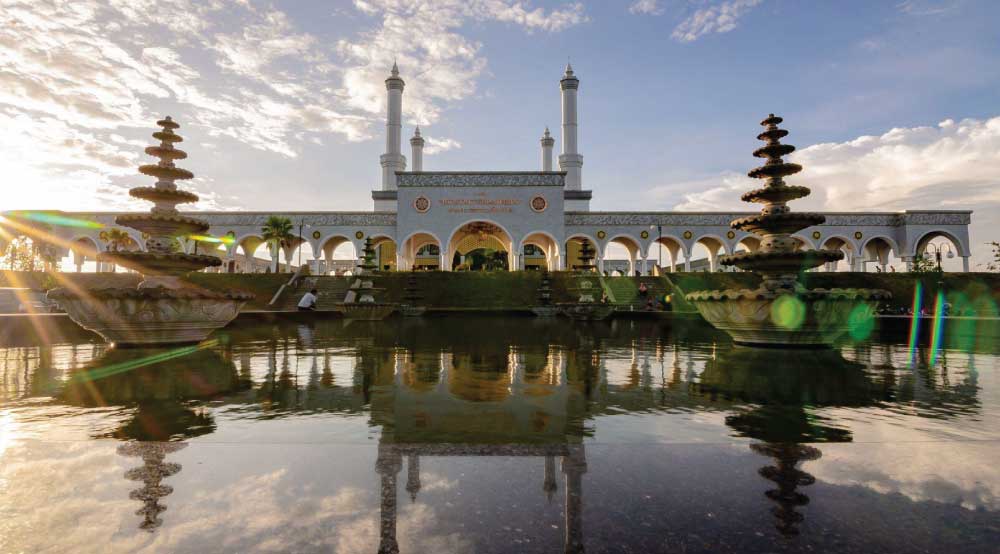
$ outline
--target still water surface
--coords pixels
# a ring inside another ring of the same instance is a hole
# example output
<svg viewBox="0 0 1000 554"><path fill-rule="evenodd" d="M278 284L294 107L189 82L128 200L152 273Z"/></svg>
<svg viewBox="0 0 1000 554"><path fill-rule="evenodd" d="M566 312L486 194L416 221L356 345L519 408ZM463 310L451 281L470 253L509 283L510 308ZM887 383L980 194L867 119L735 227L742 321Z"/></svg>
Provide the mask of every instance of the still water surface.
<svg viewBox="0 0 1000 554"><path fill-rule="evenodd" d="M70 324L7 333L0 347L0 552L314 552L489 553L498 552L999 552L1000 534L1000 360L990 336L944 351L932 365L924 348L911 355L904 340L886 336L829 352L792 353L734 347L725 336L700 326L625 320L587 325L520 318L464 317L383 322L238 323L201 348L154 351L109 349ZM40 334L52 345L37 347Z"/></svg>

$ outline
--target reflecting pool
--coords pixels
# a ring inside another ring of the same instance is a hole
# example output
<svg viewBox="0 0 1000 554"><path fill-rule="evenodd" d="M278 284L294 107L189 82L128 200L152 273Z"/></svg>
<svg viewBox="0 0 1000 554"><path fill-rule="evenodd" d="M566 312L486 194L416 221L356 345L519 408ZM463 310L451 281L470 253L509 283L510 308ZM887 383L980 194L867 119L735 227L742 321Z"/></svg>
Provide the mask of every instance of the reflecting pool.
<svg viewBox="0 0 1000 554"><path fill-rule="evenodd" d="M112 350L70 323L12 324L0 334L0 552L319 552L353 553L645 552L996 552L1000 539L1000 334L987 332L934 349L924 340L911 349L904 329L830 351L786 352L735 347L725 335L693 323L627 320L593 323L471 316L362 322L238 322L199 347L158 350Z"/></svg>

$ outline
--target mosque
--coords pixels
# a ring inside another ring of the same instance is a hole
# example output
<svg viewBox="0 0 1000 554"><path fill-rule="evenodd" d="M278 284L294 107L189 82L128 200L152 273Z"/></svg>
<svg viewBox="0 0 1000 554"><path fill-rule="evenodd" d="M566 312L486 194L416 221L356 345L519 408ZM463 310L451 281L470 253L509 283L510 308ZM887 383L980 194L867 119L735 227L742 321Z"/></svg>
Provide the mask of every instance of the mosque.
<svg viewBox="0 0 1000 554"><path fill-rule="evenodd" d="M371 193L375 209L365 212L198 212L198 217L208 219L212 236L225 238L223 246L191 244L187 248L218 252L224 260L223 272L260 272L268 263L254 255L264 243L260 229L271 214L287 217L298 231L296 240L280 249L287 266L310 264L313 273L327 274L350 270L355 263L333 253L343 246L352 245L356 259L369 237L375 242L378 266L383 270L570 269L579 262L580 247L586 240L594 250L599 271L646 274L658 266L662 271L718 270L717 257L741 249L754 250L759 246L756 237L729 227L730 221L751 212L591 211L592 191L583 185L583 157L578 147L578 97L581 81L568 64L559 82L561 97L561 131L558 160L554 159L555 140L547 128L540 140L540 169L514 172L463 172L425 171L423 161L424 138L417 127L410 141L410 167L402 151L402 106L405 84L395 63L385 83L388 101L385 153L380 156L381 185ZM960 256L964 270L969 271L971 210L908 210L899 212L827 212L825 223L796 234L803 247L841 249L846 261L825 270L885 271L892 258L909 269L915 256L925 254L931 240L943 237L950 243L947 257ZM78 271L90 253L107 249L97 229L62 228L56 232L67 246L65 256L72 252ZM71 213L65 216L113 226L116 213ZM692 260L696 246L703 246L700 260ZM134 248L142 248L143 239L133 235ZM609 194L611 186L596 187ZM312 251L303 260L302 250Z"/></svg>

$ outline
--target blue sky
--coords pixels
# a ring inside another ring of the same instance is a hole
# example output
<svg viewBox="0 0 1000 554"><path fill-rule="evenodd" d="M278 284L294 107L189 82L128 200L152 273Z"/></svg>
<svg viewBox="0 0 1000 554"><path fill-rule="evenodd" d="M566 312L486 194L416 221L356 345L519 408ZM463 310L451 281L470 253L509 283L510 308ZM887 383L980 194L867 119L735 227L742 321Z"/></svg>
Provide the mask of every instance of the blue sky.
<svg viewBox="0 0 1000 554"><path fill-rule="evenodd" d="M797 208L860 210L974 208L975 263L985 261L985 241L1000 240L1000 62L1000 2L968 0L812 1L776 0L617 0L583 1L479 0L230 1L216 0L0 0L0 160L9 179L0 208L114 209L133 206L123 190L149 180L135 173L154 120L168 113L181 122L190 158L183 165L199 176L190 185L203 196L202 208L363 210L371 207L370 192L379 182L378 156L384 148L384 76L395 57L408 86L404 98L404 137L419 123L429 142L425 170L533 170L539 167L538 139L547 124L558 139L559 111L558 80L568 57L581 80L580 108L584 187L594 189L593 209L743 209L737 196L752 185L743 175L753 166L758 121L771 111L784 116L805 171L795 179L816 192Z"/></svg>

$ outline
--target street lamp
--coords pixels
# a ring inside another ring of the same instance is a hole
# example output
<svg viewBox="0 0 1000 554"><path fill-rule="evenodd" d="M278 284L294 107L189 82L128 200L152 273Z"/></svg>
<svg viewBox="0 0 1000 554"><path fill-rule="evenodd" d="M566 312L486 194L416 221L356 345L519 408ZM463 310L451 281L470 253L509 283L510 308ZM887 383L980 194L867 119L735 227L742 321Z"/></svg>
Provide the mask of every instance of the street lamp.
<svg viewBox="0 0 1000 554"><path fill-rule="evenodd" d="M297 265L301 268L302 247L303 241L303 227L311 227L308 225L304 224L304 218L301 218L298 227L298 240L299 238L298 250ZM314 256L315 259L315 253Z"/></svg>
<svg viewBox="0 0 1000 554"><path fill-rule="evenodd" d="M650 225L650 230L656 229L658 233L657 246L658 244L658 262L657 264L659 269L662 270L662 227L661 223L656 225Z"/></svg>
<svg viewBox="0 0 1000 554"><path fill-rule="evenodd" d="M925 249L925 252L933 252L936 260L938 271L942 271L942 252L945 252L946 257L950 259L954 258L955 254L952 249L949 243L943 243L935 245L936 244L929 243Z"/></svg>

